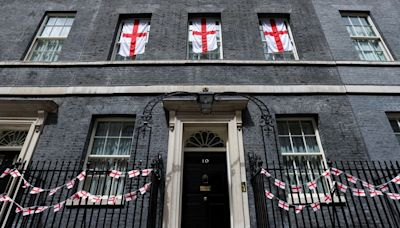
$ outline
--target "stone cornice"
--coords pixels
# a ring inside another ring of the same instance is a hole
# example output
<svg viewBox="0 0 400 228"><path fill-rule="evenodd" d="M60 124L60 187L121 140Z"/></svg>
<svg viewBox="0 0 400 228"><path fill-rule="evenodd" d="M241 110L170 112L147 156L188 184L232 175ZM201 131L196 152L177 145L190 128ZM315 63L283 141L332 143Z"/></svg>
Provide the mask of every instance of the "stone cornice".
<svg viewBox="0 0 400 228"><path fill-rule="evenodd" d="M254 60L142 60L140 61L105 61L83 62L71 62L67 61L53 62L37 62L15 61L0 61L0 67L101 67L132 66L150 66L148 65L166 66L175 65L173 66L186 65L241 65L270 66L364 66L373 67L377 66L392 67L400 67L400 61L382 62L354 61L276 61Z"/></svg>

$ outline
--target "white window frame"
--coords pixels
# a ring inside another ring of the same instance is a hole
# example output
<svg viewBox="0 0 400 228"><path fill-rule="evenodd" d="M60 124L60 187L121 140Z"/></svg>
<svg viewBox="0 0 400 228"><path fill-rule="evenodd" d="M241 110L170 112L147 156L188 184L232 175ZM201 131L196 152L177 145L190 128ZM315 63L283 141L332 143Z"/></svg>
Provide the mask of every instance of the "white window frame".
<svg viewBox="0 0 400 228"><path fill-rule="evenodd" d="M147 36L146 37L146 43L145 45L147 46L150 34L151 26L151 17L129 17L131 18L126 18L120 21L118 29L113 47L112 55L111 57L111 61L132 61L143 60L145 55L145 53L138 55L133 56L135 57L124 57L124 59L116 59L117 57L120 45L120 39L122 31L123 24L127 21L136 20L148 20L149 22L150 28Z"/></svg>
<svg viewBox="0 0 400 228"><path fill-rule="evenodd" d="M90 160L90 158L97 158L126 159L127 162L130 158L131 154L127 155L91 155L92 150L96 132L97 128L99 122L129 122L133 123L135 128L135 117L108 117L106 118L98 118L96 119L92 128L88 150L84 165L85 167ZM111 186L108 186L110 189L110 193L102 196L102 200L98 203L94 203L88 200L75 199L75 200L70 199L66 202L68 206L91 205L96 205L109 206L107 201L109 197L115 196L118 194L111 191L114 187L116 183L116 187L117 191L120 183L119 181L126 179L123 172L119 179L112 179ZM121 199L117 199L116 203L112 205L121 205L125 202ZM133 141L135 137L134 135L135 131L133 129L131 148L133 145ZM83 190L84 186L83 183L81 182L78 188ZM93 178L101 178L98 174ZM90 176L90 172L86 177ZM107 178L107 174L103 175ZM98 195L98 194L91 193L91 194ZM124 181L123 185L126 185Z"/></svg>
<svg viewBox="0 0 400 228"><path fill-rule="evenodd" d="M70 32L68 34L66 37L58 36L60 37L41 37L41 35L46 26L47 22L48 22L49 18L54 17L73 17L75 21L75 13L48 13L43 20L39 29L35 35L35 37L32 42L31 45L28 50L27 54L24 59L24 61L33 61L31 60L33 53L33 52L39 41L40 40L65 40L67 39ZM40 62L47 62L45 61L37 61ZM71 26L71 30L73 25L73 23Z"/></svg>
<svg viewBox="0 0 400 228"><path fill-rule="evenodd" d="M310 117L276 117L277 126L279 121L311 121L314 131L315 136L319 150L319 153L300 153L296 152L290 153L284 153L280 152L282 157L287 156L293 158L297 156L303 157L310 156L315 157L319 157L321 161L321 165L327 169L328 167L325 155L319 134L319 131L314 118ZM318 194L312 189L312 193L306 192L294 193L288 192L288 202L296 204L300 203L301 204L319 201L320 202L324 202L324 197L327 192L328 194L328 189L324 189L325 192L319 192ZM294 175L296 176L297 182L305 184L304 180L299 179L300 173L295 171ZM331 179L327 178L326 181L326 186L333 186ZM340 201L335 194L335 202L340 202L344 202L344 198L341 197ZM309 172L306 176L315 178L315 173ZM291 143L292 149L293 147L292 136L289 130L289 138ZM302 135L304 145L306 145L304 138L305 136L303 130ZM310 166L311 165L307 165L310 172ZM308 147L305 147L306 152ZM323 179L317 181L323 181L324 177ZM280 135L278 134L278 140ZM321 173L324 171L323 169Z"/></svg>
<svg viewBox="0 0 400 228"><path fill-rule="evenodd" d="M201 58L202 55L207 55L210 53L201 54L203 53L195 53L193 54L198 56L196 60L221 60L223 59L223 44L222 39L223 41L222 32L222 27L221 18L219 17L211 16L213 17L203 16L198 16L194 17L190 17L188 21L187 32L188 30L187 43L187 60L195 60L190 58L191 49L191 45L190 37L192 32L191 27L190 29L193 20L196 19L201 18L205 18L208 20L214 20L219 24L215 26L218 34L217 37L217 44L219 48L219 58L217 59L213 59ZM218 36L219 34L219 38L218 40Z"/></svg>
<svg viewBox="0 0 400 228"><path fill-rule="evenodd" d="M388 117L389 121L392 120L392 121L396 121L397 124L400 129L400 114L398 113L394 113L396 114L389 114ZM397 140L397 137L400 137L400 130L399 132L395 132L393 128L391 127L392 130ZM400 141L398 139L398 141L400 145Z"/></svg>
<svg viewBox="0 0 400 228"><path fill-rule="evenodd" d="M375 36L354 36L349 33L346 27L346 30L348 33L352 41L357 40L373 40L378 42L379 46L383 52L384 55L386 59L386 61L394 61L393 57L390 52L375 25L373 21L368 13L356 12L341 12L341 19L343 20L344 17L361 17L366 18L372 30L375 34ZM359 55L361 54L356 50L357 54ZM363 61L372 61L370 60L364 60L360 59ZM374 61L378 61L382 62L379 60L371 60ZM353 44L354 50L355 48ZM362 51L361 55L363 55Z"/></svg>
<svg viewBox="0 0 400 228"><path fill-rule="evenodd" d="M271 55L273 59L272 61L291 61L290 59L278 60L275 59L275 53L267 53L266 50L266 42L263 29L262 26L262 20L271 19L283 19L288 32L289 38L291 42L293 47L293 51L292 51L294 59L295 60L299 60L299 58L297 50L292 33L289 21L287 18L283 17L269 17L265 16L267 17L259 17L259 28L261 39L261 40L263 47L263 51L264 57L267 61L268 59L267 55Z"/></svg>

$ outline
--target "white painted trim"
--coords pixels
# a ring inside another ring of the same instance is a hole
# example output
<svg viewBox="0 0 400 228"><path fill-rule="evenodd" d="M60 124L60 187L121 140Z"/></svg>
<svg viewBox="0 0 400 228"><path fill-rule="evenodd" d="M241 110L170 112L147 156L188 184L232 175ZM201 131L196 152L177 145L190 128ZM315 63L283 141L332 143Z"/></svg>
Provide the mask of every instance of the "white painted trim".
<svg viewBox="0 0 400 228"><path fill-rule="evenodd" d="M94 67L106 66L111 67L119 66L142 65L204 65L208 65L212 64L217 65L271 65L275 66L284 65L284 66L291 65L296 65L300 66L307 65L330 66L393 66L397 67L400 66L400 61L362 61L358 60L354 61L311 61L305 60L283 61L254 60L162 60L120 61L90 61L86 62L70 61L48 62L34 62L22 61L16 60L18 61L0 61L0 66L5 67L78 67L82 66L87 67L93 66Z"/></svg>
<svg viewBox="0 0 400 228"><path fill-rule="evenodd" d="M229 92L248 93L271 94L293 94L291 93L312 94L324 93L331 94L400 94L400 86L380 85L209 85L203 84L205 85L164 85L142 86L85 86L55 87L0 87L0 96L4 95L9 96L61 95L99 95L122 94L135 94L158 93L166 93L179 91L192 92L201 92L205 87L211 92Z"/></svg>
<svg viewBox="0 0 400 228"><path fill-rule="evenodd" d="M11 118L1 118L1 124L8 124L12 126L18 125L27 127L28 133L17 160L21 162L25 162L23 169L26 169L36 147L42 129L47 115L44 111L38 111L38 116L30 118ZM0 209L0 218L2 218L2 224L0 223L1 228L4 228L6 224L8 216L10 215L12 208L10 204L4 203ZM12 199L15 199L18 193L18 190L22 182L20 178L16 179L14 178L11 183L9 190L7 193Z"/></svg>
<svg viewBox="0 0 400 228"><path fill-rule="evenodd" d="M169 137L166 176L165 197L164 206L163 227L173 227L180 228L181 224L182 196L183 160L183 150L184 125L200 124L220 126L223 125L227 126L228 135L227 146L228 176L231 228L250 228L250 221L247 190L243 193L241 186L242 182L247 183L246 178L244 154L242 134L238 127L241 123L241 115L237 115L240 111L226 115L208 116L203 116L199 114L182 113L177 116L175 111L170 111L170 117L169 124L170 128Z"/></svg>

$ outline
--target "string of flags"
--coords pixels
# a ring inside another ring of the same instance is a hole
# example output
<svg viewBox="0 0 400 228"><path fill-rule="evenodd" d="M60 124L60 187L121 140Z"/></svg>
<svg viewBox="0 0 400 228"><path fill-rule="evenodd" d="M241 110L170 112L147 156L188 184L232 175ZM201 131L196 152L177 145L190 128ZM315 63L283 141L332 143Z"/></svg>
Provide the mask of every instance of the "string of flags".
<svg viewBox="0 0 400 228"><path fill-rule="evenodd" d="M13 169L7 168L0 176L0 178L3 178L9 175L10 175L14 178L19 177L22 179L23 183L22 188L32 188L30 192L30 194L37 194L43 192L49 192L49 196L55 195L57 191L64 187L68 189L70 189L74 187L77 180L80 182L85 180L87 174L85 169L74 178L70 180L66 183L62 185L52 188L48 189L37 187L29 183L26 179L21 173L18 169ZM132 170L125 172L120 171L116 170L111 170L108 175L109 176L113 178L118 179L122 176L128 174L128 177L131 178L137 177L141 175L145 177L150 175L152 173L153 169L144 169L140 170L139 169L135 170Z"/></svg>
<svg viewBox="0 0 400 228"><path fill-rule="evenodd" d="M23 216L34 214L41 213L53 207L53 212L57 212L62 209L65 204L68 200L72 200L87 199L93 203L100 203L104 200L106 200L108 205L114 205L123 200L127 202L131 201L136 200L139 194L144 195L149 190L151 186L151 182L150 182L143 185L142 187L135 191L130 192L125 194L112 196L94 195L86 191L81 190L72 195L63 201L57 203L49 206L37 206L23 207L12 199L11 197L4 193L0 195L0 202L10 202L16 206L16 213L22 213Z"/></svg>
<svg viewBox="0 0 400 228"><path fill-rule="evenodd" d="M77 192L68 198L63 201L53 205L47 206L37 206L23 207L12 199L12 198L5 193L0 194L0 202L10 202L16 206L15 213L21 213L22 211L23 216L40 213L48 209L53 208L53 211L56 212L63 208L64 204L69 200L87 199L93 203L100 203L104 200L107 200L107 204L111 205L115 204L119 201L124 200L128 202L137 199L139 193L143 196L150 188L151 182L146 184L137 190L125 194L112 196L94 195L82 190ZM64 187L71 190L75 185L76 181L83 182L87 174L85 169L75 177L64 184L53 188L48 189L37 187L28 182L18 169L13 169L7 168L0 176L1 179L9 175L15 178L21 177L23 183L22 188L31 188L30 194L38 194L42 192L49 192L48 196L53 196L57 192ZM125 172L117 170L111 170L108 175L109 177L117 179L127 174L129 178L139 177L140 175L145 177L150 175L153 171L153 169L137 169Z"/></svg>
<svg viewBox="0 0 400 228"><path fill-rule="evenodd" d="M300 213L304 208L309 207L315 212L321 209L321 202L323 202L327 204L332 203L332 194L334 190L335 184L340 192L346 193L349 188L352 194L359 197L365 197L368 195L371 197L382 196L386 194L390 199L395 200L400 200L400 193L393 193L389 192L389 183L392 183L400 185L400 174L390 180L379 185L375 185L371 184L364 180L358 178L346 173L343 171L336 168L331 168L325 171L320 175L313 180L309 182L297 185L290 185L287 188L287 183L276 178L269 172L262 167L260 173L266 177L274 179L274 185L280 189L284 190L286 189L290 189L292 193L299 193L306 186L309 190L313 190L317 188L317 182L321 177L329 178L333 175L336 176L345 175L347 181L353 184L356 184L360 181L365 189L353 188L339 182L333 182L329 192L325 193L323 197L323 201L304 204L292 204L285 201L276 196L269 191L265 189L265 197L271 200L275 200L278 202L277 205L280 208L287 211L291 208L295 208L295 213Z"/></svg>

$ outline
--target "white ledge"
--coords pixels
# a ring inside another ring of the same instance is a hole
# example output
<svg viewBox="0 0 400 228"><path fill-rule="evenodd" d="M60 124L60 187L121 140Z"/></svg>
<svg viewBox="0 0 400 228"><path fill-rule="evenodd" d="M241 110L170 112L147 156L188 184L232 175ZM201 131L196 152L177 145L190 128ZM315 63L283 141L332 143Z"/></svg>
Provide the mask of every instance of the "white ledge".
<svg viewBox="0 0 400 228"><path fill-rule="evenodd" d="M190 92L201 92L205 87L211 92L221 93L228 92L263 94L400 94L400 86L359 85L222 85L155 85L151 86L65 86L32 87L28 86L20 87L0 87L0 96L44 96L61 95L65 96L74 95L107 95L142 94L159 94L179 91Z"/></svg>
<svg viewBox="0 0 400 228"><path fill-rule="evenodd" d="M138 61L104 61L82 62L69 61L51 62L39 62L17 61L0 61L0 67L73 67L88 66L86 67L95 66L128 66L165 65L272 65L277 66L282 65L286 66L290 65L303 66L311 65L326 66L400 66L400 61L381 62L363 61L277 61L255 60L140 60Z"/></svg>

